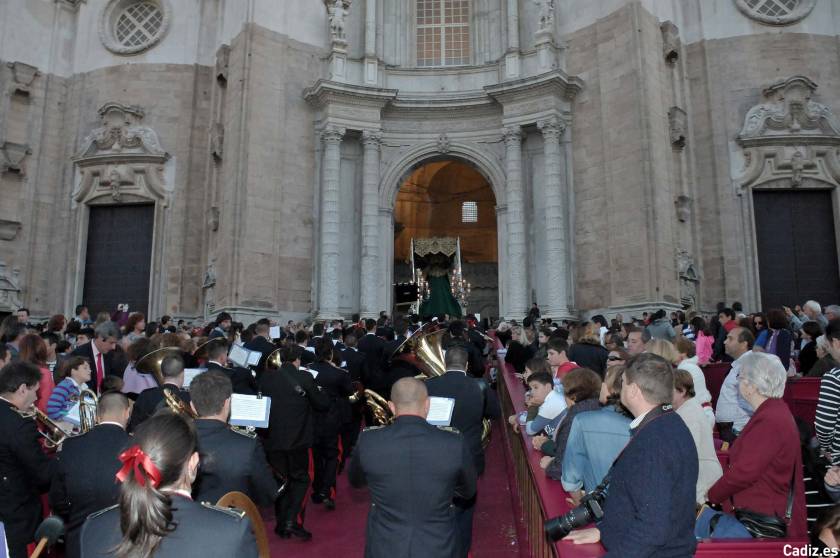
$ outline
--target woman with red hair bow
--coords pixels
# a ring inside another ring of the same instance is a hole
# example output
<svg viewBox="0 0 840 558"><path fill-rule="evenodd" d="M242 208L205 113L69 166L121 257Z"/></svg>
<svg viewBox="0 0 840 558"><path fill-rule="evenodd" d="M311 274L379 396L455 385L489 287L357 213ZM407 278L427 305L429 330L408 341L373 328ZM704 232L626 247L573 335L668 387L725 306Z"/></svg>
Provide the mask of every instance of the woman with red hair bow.
<svg viewBox="0 0 840 558"><path fill-rule="evenodd" d="M256 557L258 552L250 521L238 513L192 500L191 490L197 474L199 462L196 433L192 422L172 412L163 411L144 421L138 428L134 437L135 444L118 456L123 465L116 477L122 484L119 504L91 515L84 524L81 537L82 556L95 557L132 558L203 556Z"/></svg>

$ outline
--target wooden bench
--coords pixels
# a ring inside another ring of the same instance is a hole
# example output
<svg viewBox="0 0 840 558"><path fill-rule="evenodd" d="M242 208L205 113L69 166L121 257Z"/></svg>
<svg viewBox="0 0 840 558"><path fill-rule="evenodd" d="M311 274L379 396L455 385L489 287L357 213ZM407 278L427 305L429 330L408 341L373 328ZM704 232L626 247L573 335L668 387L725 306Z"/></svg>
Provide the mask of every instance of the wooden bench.
<svg viewBox="0 0 840 558"><path fill-rule="evenodd" d="M539 464L542 453L533 449L530 438L521 431L517 435L507 424L506 417L525 410L524 401L525 388L520 380L514 376L511 370L499 370L498 385L499 395L503 411L504 430L501 434L510 451L532 556L540 558L589 558L603 556L606 552L601 544L576 545L565 541L549 542L544 534L543 521L566 513L572 508L566 500L569 496L563 489L561 483L547 477ZM710 557L775 558L782 555L785 545L801 546L808 541L787 539L767 541L747 540L708 541L699 543L695 556Z"/></svg>

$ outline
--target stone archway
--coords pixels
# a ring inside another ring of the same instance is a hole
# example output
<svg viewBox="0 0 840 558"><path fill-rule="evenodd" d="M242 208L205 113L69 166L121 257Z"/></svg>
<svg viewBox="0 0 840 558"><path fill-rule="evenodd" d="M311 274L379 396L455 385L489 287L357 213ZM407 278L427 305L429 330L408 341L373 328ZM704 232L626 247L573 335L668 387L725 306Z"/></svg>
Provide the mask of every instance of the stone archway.
<svg viewBox="0 0 840 558"><path fill-rule="evenodd" d="M412 281L411 256L411 241L434 237L447 237L460 239L460 261L463 280L469 282L471 291L467 304L467 313L478 313L484 316L499 316L498 277L498 232L495 196L485 176L460 159L437 158L419 165L403 182L396 198L394 210L394 253L392 259L396 284Z"/></svg>
<svg viewBox="0 0 840 558"><path fill-rule="evenodd" d="M403 154L399 159L388 166L380 183L380 208L381 244L378 251L383 257L379 258L380 269L383 279L383 291L386 295L385 308L393 308L393 285L396 279L394 262L395 246L395 209L401 188L414 172L428 164L443 162L452 162L468 166L484 179L493 193L496 233L496 289L498 304L495 308L496 316L504 314L505 294L505 261L506 247L505 243L504 194L505 175L495 158L468 144L450 141L444 139L437 142L420 145ZM441 142L445 140L445 149L441 149ZM467 311L481 311L471 307Z"/></svg>

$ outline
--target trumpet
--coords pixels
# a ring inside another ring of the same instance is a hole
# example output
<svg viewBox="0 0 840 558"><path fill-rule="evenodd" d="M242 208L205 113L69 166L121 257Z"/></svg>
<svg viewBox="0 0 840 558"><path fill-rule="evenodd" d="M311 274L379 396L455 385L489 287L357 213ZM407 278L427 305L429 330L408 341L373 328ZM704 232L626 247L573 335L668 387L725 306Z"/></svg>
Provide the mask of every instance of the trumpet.
<svg viewBox="0 0 840 558"><path fill-rule="evenodd" d="M45 447L49 449L58 449L64 441L70 434L63 429L54 421L34 405L29 410L17 410L18 414L24 418L29 419L33 419L40 428L39 432L45 439Z"/></svg>

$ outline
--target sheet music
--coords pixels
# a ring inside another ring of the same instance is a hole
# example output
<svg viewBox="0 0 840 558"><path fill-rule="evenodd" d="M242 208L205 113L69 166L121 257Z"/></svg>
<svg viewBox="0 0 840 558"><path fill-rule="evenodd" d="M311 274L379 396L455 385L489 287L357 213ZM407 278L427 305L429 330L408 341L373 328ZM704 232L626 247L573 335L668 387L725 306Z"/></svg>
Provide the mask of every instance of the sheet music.
<svg viewBox="0 0 840 558"><path fill-rule="evenodd" d="M79 402L75 402L71 407L68 412L61 420L65 422L69 423L77 427L80 426L80 417Z"/></svg>
<svg viewBox="0 0 840 558"><path fill-rule="evenodd" d="M196 376L206 371L206 368L188 368L184 370L184 382L183 386L186 390L191 384L191 383Z"/></svg>
<svg viewBox="0 0 840 558"><path fill-rule="evenodd" d="M258 351L253 351L249 350L247 362L248 366L257 366L259 363L262 356L262 353Z"/></svg>
<svg viewBox="0 0 840 558"><path fill-rule="evenodd" d="M237 426L252 426L260 428L264 428L268 427L271 403L271 398L240 394L233 393L231 397L231 411L230 424Z"/></svg>
<svg viewBox="0 0 840 558"><path fill-rule="evenodd" d="M281 328L278 324L277 326L274 326L270 327L270 331L269 334L272 339L277 339L281 337Z"/></svg>
<svg viewBox="0 0 840 558"><path fill-rule="evenodd" d="M229 360L238 366L243 367L247 367L248 357L248 351L242 347L238 345L233 345L228 356Z"/></svg>
<svg viewBox="0 0 840 558"><path fill-rule="evenodd" d="M318 374L318 371L316 370L304 367L301 367L300 370L310 373L313 377L313 378L317 378Z"/></svg>
<svg viewBox="0 0 840 558"><path fill-rule="evenodd" d="M438 426L450 426L452 414L454 409L455 399L451 398L431 396L429 398L430 402L430 406L426 421L430 424Z"/></svg>

